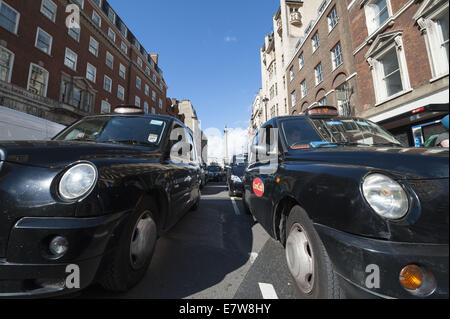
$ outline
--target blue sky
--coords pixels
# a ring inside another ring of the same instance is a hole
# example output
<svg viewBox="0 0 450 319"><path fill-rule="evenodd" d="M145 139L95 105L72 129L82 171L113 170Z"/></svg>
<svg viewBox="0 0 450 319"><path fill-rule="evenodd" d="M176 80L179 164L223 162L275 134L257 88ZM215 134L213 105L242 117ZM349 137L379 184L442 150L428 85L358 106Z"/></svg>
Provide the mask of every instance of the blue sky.
<svg viewBox="0 0 450 319"><path fill-rule="evenodd" d="M264 35L272 31L271 16L276 13L279 6L279 0L231 0L227 1L185 0L109 0L110 4L148 51L160 55L159 64L163 70L165 79L169 87L168 96L180 99L191 99L201 120L203 129L214 127L221 129L225 126L247 128L252 101L261 84L259 49L264 43Z"/></svg>

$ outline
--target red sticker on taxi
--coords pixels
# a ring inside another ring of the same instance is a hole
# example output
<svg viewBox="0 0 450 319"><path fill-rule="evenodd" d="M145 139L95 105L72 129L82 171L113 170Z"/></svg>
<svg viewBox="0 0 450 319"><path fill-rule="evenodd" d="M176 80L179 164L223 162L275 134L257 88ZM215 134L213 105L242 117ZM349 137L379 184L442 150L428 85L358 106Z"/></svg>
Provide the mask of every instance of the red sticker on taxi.
<svg viewBox="0 0 450 319"><path fill-rule="evenodd" d="M262 197L264 194L264 185L263 181L259 178L255 178L253 182L253 190L256 196L258 197Z"/></svg>

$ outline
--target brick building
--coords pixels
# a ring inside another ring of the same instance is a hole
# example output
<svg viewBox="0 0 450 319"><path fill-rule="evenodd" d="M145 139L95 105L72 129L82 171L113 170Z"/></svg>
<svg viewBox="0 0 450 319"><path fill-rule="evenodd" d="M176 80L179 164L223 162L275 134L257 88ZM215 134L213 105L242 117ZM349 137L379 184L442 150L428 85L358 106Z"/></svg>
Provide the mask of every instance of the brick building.
<svg viewBox="0 0 450 319"><path fill-rule="evenodd" d="M439 124L434 123L448 113L449 93L449 20L448 1L434 0L347 0L353 43L353 54L355 59L360 99L361 103L357 106L356 114L367 118L382 125L406 144L417 145L431 135Z"/></svg>
<svg viewBox="0 0 450 319"><path fill-rule="evenodd" d="M111 112L111 107L122 104L131 104L139 106L149 113L168 114L178 116L177 110L167 103L166 91L167 87L158 63L158 55L148 53L106 0L0 0L0 105L24 112L66 125L86 115Z"/></svg>
<svg viewBox="0 0 450 319"><path fill-rule="evenodd" d="M338 107L341 115L348 116L355 114L355 110L359 104L358 87L356 79L356 69L352 52L352 40L349 25L347 6L346 1L330 0L324 0L314 15L309 17L309 22L305 29L304 33L299 39L295 49L295 54L287 66L285 75L288 83L289 105L290 115L301 114L314 105L332 105Z"/></svg>

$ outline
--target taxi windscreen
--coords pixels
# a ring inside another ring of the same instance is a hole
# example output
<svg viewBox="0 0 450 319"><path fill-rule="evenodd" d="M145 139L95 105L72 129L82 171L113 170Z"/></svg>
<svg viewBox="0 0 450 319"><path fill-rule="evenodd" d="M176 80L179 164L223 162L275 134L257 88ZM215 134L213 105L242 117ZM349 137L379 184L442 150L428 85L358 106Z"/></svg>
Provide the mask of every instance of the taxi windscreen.
<svg viewBox="0 0 450 319"><path fill-rule="evenodd" d="M325 142L340 145L369 146L397 146L402 147L401 143L390 134L374 123L361 119L329 119L312 118L305 120L292 120L284 122L282 125L285 137L289 146L304 145L316 142Z"/></svg>
<svg viewBox="0 0 450 319"><path fill-rule="evenodd" d="M166 121L154 119L148 117L110 116L102 116L83 119L56 136L53 140L62 141L86 141L102 143L107 143L128 144L146 146L158 146L161 141L165 129L167 125Z"/></svg>

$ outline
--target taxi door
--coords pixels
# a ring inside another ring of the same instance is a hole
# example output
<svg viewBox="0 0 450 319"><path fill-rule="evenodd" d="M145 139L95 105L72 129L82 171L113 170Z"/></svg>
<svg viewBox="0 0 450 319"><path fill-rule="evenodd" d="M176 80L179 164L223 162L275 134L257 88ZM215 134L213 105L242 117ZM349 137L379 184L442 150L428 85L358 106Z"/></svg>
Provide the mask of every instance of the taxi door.
<svg viewBox="0 0 450 319"><path fill-rule="evenodd" d="M259 223L265 228L268 233L273 234L272 223L272 215L274 204L274 194L277 190L276 176L278 169L279 162L278 149L278 136L277 131L269 122L265 127L261 128L254 140L251 151L252 161L249 165L246 176L246 199L252 213Z"/></svg>

